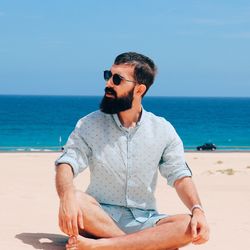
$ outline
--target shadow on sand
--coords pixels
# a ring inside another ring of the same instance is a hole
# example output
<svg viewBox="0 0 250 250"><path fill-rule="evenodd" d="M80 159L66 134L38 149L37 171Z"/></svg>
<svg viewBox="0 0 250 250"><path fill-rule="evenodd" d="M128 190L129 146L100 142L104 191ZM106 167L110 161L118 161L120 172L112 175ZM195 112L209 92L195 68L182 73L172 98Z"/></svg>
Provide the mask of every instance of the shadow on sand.
<svg viewBox="0 0 250 250"><path fill-rule="evenodd" d="M60 250L65 249L65 244L67 243L68 237L61 235L57 234L39 233L20 233L22 234L17 234L15 237L18 239L22 240L24 244L27 244L32 246L36 249L53 250Z"/></svg>

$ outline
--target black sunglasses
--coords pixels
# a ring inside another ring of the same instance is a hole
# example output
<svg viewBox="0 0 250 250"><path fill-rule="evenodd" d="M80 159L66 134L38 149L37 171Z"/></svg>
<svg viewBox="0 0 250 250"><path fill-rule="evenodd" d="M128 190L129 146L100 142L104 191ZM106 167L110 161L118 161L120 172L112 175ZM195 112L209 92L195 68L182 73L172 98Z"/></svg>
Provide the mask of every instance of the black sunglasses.
<svg viewBox="0 0 250 250"><path fill-rule="evenodd" d="M136 83L135 81L129 80L126 79L118 74L111 74L113 73L109 70L105 70L104 73L104 77L105 81L108 81L112 76L112 80L115 85L119 85L123 79L124 80L130 82Z"/></svg>

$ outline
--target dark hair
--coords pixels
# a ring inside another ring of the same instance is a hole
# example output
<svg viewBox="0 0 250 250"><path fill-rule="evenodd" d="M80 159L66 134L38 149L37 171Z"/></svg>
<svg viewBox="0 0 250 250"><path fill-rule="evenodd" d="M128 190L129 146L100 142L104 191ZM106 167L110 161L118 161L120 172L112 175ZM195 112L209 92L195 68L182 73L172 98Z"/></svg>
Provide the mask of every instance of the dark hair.
<svg viewBox="0 0 250 250"><path fill-rule="evenodd" d="M142 95L144 96L152 84L153 84L154 80L157 70L156 66L153 61L153 60L148 57L138 53L134 52L126 52L117 56L114 62L115 65L123 64L127 64L135 66L134 71L134 78L137 82L145 85L146 86L146 90L144 94Z"/></svg>

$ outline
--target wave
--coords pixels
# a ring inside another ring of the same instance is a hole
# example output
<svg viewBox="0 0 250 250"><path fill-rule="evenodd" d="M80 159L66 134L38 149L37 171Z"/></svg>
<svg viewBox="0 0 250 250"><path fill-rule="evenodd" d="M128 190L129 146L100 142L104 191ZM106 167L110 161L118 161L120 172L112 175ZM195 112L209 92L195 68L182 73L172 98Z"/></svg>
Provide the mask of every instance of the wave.
<svg viewBox="0 0 250 250"><path fill-rule="evenodd" d="M56 152L61 151L63 150L59 147L38 147L40 148L32 147L0 147L0 153L1 151L4 152Z"/></svg>

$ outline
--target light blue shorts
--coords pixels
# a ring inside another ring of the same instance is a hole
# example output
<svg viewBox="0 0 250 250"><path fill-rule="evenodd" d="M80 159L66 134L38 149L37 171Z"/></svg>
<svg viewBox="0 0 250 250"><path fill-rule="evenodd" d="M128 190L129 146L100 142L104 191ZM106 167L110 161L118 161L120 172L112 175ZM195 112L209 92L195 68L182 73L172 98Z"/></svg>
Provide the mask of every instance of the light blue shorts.
<svg viewBox="0 0 250 250"><path fill-rule="evenodd" d="M126 233L132 233L148 228L154 227L158 221L164 218L168 217L168 215L164 214L160 214L155 210L146 210L135 208L129 208L121 206L112 205L106 204L100 204L104 211L109 214L109 215L114 221L118 227Z"/></svg>

